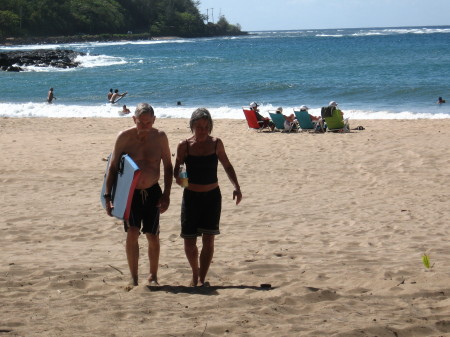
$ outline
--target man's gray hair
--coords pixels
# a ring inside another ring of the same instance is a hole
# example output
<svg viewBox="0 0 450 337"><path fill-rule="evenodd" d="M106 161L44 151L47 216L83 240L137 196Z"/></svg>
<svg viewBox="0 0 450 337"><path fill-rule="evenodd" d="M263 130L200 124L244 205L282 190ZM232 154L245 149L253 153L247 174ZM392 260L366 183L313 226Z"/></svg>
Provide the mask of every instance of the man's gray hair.
<svg viewBox="0 0 450 337"><path fill-rule="evenodd" d="M209 111L205 108L197 108L192 114L190 121L190 128L193 133L194 131L194 123L199 120L204 119L208 121L208 128L209 132L207 133L211 134L213 127L213 123L211 115Z"/></svg>
<svg viewBox="0 0 450 337"><path fill-rule="evenodd" d="M150 113L151 116L154 116L154 111L152 106L147 103L139 103L136 107L135 113L135 117L138 117L145 113Z"/></svg>

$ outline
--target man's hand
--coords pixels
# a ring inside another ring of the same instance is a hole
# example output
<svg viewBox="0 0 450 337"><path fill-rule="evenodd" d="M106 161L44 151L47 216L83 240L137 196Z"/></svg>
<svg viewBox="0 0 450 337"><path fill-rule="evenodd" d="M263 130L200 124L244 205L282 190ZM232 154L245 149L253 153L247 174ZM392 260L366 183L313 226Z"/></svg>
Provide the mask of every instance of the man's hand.
<svg viewBox="0 0 450 337"><path fill-rule="evenodd" d="M112 213L112 211L114 207L110 198L106 198L106 211L109 216L113 216Z"/></svg>
<svg viewBox="0 0 450 337"><path fill-rule="evenodd" d="M170 197L167 195L163 194L160 199L158 207L160 207L160 212L161 214L165 212L168 208L170 204Z"/></svg>

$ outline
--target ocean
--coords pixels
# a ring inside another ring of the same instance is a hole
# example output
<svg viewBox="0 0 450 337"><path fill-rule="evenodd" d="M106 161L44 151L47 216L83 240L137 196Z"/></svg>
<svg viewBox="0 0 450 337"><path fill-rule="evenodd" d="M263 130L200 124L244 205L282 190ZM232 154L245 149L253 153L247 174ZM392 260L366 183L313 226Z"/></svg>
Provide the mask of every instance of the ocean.
<svg viewBox="0 0 450 337"><path fill-rule="evenodd" d="M450 26L434 27L412 27L277 31L250 32L247 36L186 39L179 38L163 40L84 43L45 45L0 46L0 52L15 50L28 50L45 48L73 50L88 53L77 60L82 64L74 69L60 69L44 67L30 67L19 73L0 72L0 117L90 117L121 118L118 112L125 103L132 111L139 102L147 102L154 106L157 118L188 118L196 107L207 107L215 118L243 119L242 107L253 101L259 102L262 115L280 106L287 112L304 104L310 107L310 113L319 115L321 107L327 105L329 101L336 101L347 117L355 119L387 119L450 118ZM106 97L110 88L129 93L116 105L108 104ZM49 87L54 87L56 99L53 104L45 103ZM446 104L436 104L439 95L448 100Z"/></svg>

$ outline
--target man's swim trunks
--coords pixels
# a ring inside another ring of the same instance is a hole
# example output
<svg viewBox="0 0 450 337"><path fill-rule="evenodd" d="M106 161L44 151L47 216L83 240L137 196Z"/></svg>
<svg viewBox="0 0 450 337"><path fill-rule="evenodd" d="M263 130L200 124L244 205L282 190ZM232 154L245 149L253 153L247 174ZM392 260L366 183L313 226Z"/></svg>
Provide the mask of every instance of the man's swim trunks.
<svg viewBox="0 0 450 337"><path fill-rule="evenodd" d="M138 227L140 230L142 225L142 233L148 233L158 235L159 233L159 224L160 208L157 206L162 195L162 191L158 183L146 189L136 189L134 192L129 219L124 222L124 228L126 232L129 226Z"/></svg>

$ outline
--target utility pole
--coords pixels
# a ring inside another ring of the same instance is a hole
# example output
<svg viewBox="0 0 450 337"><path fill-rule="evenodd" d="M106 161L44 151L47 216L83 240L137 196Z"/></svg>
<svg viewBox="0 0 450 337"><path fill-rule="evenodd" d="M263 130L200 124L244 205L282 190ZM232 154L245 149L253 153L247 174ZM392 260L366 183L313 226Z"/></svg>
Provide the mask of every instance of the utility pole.
<svg viewBox="0 0 450 337"><path fill-rule="evenodd" d="M212 15L211 13L212 19L213 24L214 22L214 16L213 12L214 8L211 8L211 11Z"/></svg>

